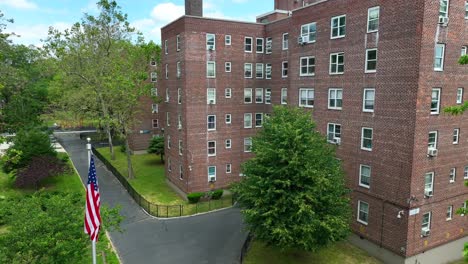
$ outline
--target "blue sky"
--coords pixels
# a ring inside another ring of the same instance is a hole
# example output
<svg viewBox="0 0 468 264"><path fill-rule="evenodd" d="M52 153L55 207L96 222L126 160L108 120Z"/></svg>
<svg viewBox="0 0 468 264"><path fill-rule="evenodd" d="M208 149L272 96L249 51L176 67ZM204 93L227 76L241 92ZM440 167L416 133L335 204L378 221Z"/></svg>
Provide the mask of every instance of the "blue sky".
<svg viewBox="0 0 468 264"><path fill-rule="evenodd" d="M95 3L99 0L0 0L0 10L4 13L6 18L13 18L16 23L8 25L7 31L14 32L22 37L12 38L14 42L20 44L41 46L41 40L47 36L47 31L50 26L63 30L70 27L74 22L78 22L81 18L83 13L96 14L98 10ZM184 0L117 0L117 3L122 7L122 11L127 14L131 24L144 34L146 40L152 40L160 44L160 28L184 14ZM248 21L254 22L256 16L273 10L274 0L204 0L204 17L211 17Z"/></svg>

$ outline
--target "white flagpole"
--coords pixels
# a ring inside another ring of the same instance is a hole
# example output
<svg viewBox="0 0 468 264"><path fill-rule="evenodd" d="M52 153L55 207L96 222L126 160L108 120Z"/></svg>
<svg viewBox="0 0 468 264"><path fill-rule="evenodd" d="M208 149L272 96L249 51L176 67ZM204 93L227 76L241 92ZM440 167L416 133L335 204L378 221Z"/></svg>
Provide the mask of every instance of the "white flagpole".
<svg viewBox="0 0 468 264"><path fill-rule="evenodd" d="M91 145L91 138L88 137L87 139L87 143L88 142L86 146L88 153L88 170L89 170L91 158L91 154L92 150ZM93 264L96 264L96 244L95 240L92 240L92 252Z"/></svg>

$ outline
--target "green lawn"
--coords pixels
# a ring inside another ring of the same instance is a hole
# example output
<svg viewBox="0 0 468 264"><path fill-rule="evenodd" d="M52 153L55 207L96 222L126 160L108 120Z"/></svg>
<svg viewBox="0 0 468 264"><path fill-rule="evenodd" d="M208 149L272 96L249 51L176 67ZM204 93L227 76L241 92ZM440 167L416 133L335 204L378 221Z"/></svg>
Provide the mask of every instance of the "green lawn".
<svg viewBox="0 0 468 264"><path fill-rule="evenodd" d="M232 199L231 195L225 195L219 200L213 200L206 202L201 202L197 204L189 204L176 193L172 188L167 185L164 166L161 162L159 156L154 154L144 154L140 155L132 155L132 162L135 175L135 179L128 180L134 189L150 202L157 205L164 205L159 207L151 206L151 214L162 216L179 216L182 210L182 215L190 215L222 208L228 207L232 205ZM116 160L112 161L110 157L109 147L104 147L97 150L124 176L127 177L127 162L125 154L120 151L120 148L115 148ZM177 205L184 205L182 208Z"/></svg>
<svg viewBox="0 0 468 264"><path fill-rule="evenodd" d="M70 173L63 175L47 178L42 181L39 188L48 191L61 191L56 194L60 196L60 192L78 192L83 194L83 215L84 213L85 189L78 175L77 175L73 169ZM0 198L4 198L22 195L30 194L36 191L35 189L16 189L14 186L14 182L12 177L4 173L0 167ZM102 252L104 252L107 264L116 264L120 263L108 240L107 236L101 233L99 237L99 241L96 245L97 257L97 263L104 263L102 258ZM91 242L88 250L82 253L90 260L85 263L91 263ZM0 235L3 233L8 232L8 226L0 225ZM59 157L67 155L63 153L59 153ZM30 216L34 218L34 215Z"/></svg>
<svg viewBox="0 0 468 264"><path fill-rule="evenodd" d="M282 251L279 249L272 247L267 247L263 242L253 241L245 259L243 263L246 264L383 264L380 261L370 256L364 251L352 245L346 241L340 242L334 245L314 253L292 250Z"/></svg>

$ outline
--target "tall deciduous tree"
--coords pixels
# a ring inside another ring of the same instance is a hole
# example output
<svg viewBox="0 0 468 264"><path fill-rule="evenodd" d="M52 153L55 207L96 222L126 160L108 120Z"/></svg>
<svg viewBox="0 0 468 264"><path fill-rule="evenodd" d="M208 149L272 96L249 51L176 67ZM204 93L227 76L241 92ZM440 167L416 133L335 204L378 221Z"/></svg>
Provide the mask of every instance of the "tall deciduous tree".
<svg viewBox="0 0 468 264"><path fill-rule="evenodd" d="M350 209L348 191L345 187L344 174L339 160L335 158L335 152L333 146L327 144L324 136L320 135L311 119L310 114L298 109L283 107L274 107L272 116L266 120L261 131L254 137L252 151L256 156L245 163L242 170L245 177L239 184L234 186L234 191L242 207L242 213L249 229L257 239L282 248L295 248L312 251L346 237L349 229Z"/></svg>

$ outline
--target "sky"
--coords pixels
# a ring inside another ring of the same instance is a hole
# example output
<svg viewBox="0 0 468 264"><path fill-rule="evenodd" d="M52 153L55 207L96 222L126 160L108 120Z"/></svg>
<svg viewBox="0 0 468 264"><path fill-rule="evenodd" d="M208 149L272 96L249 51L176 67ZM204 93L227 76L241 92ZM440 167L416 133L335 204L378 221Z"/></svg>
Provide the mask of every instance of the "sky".
<svg viewBox="0 0 468 264"><path fill-rule="evenodd" d="M49 26L62 30L68 28L83 17L83 13L94 15L99 14L96 4L97 0L0 0L0 11L4 13L4 17L14 19L14 23L7 26L6 32L13 32L21 36L11 38L15 44L42 46L41 39L46 39ZM147 41L152 40L160 45L160 28L183 15L185 11L184 0L117 0L118 5L122 8L122 12L128 14L128 21L143 34ZM255 22L256 16L273 10L274 0L203 0L204 17L208 17Z"/></svg>

